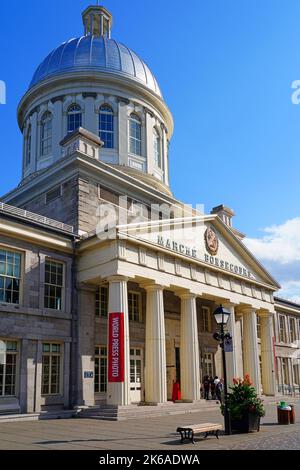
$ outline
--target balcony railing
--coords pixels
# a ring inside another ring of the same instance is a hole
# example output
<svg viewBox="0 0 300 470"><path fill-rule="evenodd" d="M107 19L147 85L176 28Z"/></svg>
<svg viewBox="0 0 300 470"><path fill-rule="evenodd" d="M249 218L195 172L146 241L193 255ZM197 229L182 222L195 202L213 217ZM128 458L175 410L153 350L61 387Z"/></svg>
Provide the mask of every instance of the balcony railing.
<svg viewBox="0 0 300 470"><path fill-rule="evenodd" d="M54 228L70 233L74 233L74 229L73 226L55 220L35 213L22 209L0 202L0 212L1 212L18 217L22 219L29 220L40 224L46 226Z"/></svg>

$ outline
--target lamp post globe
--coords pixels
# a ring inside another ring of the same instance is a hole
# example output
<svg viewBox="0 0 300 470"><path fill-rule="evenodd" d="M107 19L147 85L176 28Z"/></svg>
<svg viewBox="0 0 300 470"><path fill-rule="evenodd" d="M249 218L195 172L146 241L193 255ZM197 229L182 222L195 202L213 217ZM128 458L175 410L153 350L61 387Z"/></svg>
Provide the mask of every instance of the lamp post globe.
<svg viewBox="0 0 300 470"><path fill-rule="evenodd" d="M228 407L228 393L227 382L226 361L226 357L224 345L227 340L231 339L230 333L225 333L224 329L229 319L230 315L230 311L225 309L221 304L214 312L214 316L216 323L220 326L220 330L218 333L214 333L213 338L219 342L222 352L222 361L224 381L224 426L226 435L231 435L231 426L230 413Z"/></svg>

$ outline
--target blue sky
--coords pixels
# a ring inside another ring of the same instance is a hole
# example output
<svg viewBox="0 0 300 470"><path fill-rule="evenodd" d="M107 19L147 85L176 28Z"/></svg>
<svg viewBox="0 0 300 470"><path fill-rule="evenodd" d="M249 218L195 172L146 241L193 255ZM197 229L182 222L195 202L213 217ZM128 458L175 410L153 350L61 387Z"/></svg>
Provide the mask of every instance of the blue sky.
<svg viewBox="0 0 300 470"><path fill-rule="evenodd" d="M177 0L104 0L104 4L114 15L113 37L135 50L148 64L157 77L166 101L174 115L175 131L171 146L170 159L172 189L177 197L191 204L204 203L207 213L213 206L224 203L236 211L235 226L249 235L251 247L279 279L288 278L286 282L295 283L291 296L300 295L300 271L299 266L300 198L300 106L293 105L291 99L291 83L300 78L300 2L296 0L188 0L184 2ZM1 18L6 19L1 23L0 38L0 80L5 80L7 87L7 104L0 107L1 166L1 195L19 183L20 177L22 140L16 121L16 107L22 95L26 90L37 65L52 49L65 40L82 34L81 11L90 4L88 0L18 0L13 2L1 1ZM294 247L288 262L285 252L286 245ZM278 261L278 250L284 252Z"/></svg>

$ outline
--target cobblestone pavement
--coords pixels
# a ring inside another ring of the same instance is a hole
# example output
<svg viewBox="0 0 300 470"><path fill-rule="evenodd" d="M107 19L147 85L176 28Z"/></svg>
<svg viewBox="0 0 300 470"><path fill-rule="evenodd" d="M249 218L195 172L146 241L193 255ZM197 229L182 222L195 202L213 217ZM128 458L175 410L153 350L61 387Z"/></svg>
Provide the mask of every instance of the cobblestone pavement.
<svg viewBox="0 0 300 470"><path fill-rule="evenodd" d="M162 417L115 422L79 419L41 421L6 423L0 423L0 450L24 450L28 449L37 450L133 450L184 450L253 449L300 449L300 399L295 406L296 425L277 425L277 418L276 405L266 405L267 411L266 415L262 420L262 425L259 433L243 434L237 434L230 436L220 436L219 440L212 436L205 440L197 436L195 445L187 442L181 445L176 427L183 424L195 424L206 422L218 422L223 423L223 419L219 411L205 411L182 415L171 415Z"/></svg>

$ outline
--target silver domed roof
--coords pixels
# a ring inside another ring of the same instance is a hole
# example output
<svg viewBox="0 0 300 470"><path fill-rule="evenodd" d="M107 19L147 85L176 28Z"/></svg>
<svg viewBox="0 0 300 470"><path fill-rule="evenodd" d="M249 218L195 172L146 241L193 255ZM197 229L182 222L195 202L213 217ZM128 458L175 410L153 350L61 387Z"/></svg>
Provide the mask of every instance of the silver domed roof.
<svg viewBox="0 0 300 470"><path fill-rule="evenodd" d="M153 92L162 97L158 84L154 76L146 64L131 50L122 44L112 39L103 36L87 35L76 39L72 39L62 44L51 52L38 67L31 81L30 88L46 79L59 75L72 72L89 71L96 73L104 72L127 77L135 81L143 84Z"/></svg>

